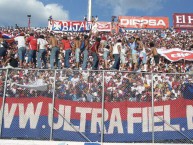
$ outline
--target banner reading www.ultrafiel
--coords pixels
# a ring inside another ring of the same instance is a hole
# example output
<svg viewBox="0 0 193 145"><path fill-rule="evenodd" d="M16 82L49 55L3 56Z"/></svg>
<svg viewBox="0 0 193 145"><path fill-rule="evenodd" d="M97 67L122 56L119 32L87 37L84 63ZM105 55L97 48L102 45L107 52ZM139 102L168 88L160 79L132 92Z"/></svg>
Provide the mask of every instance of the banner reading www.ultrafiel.
<svg viewBox="0 0 193 145"><path fill-rule="evenodd" d="M156 102L154 109L155 112L154 117L154 126L152 127L152 111L151 103L143 103L121 102L105 103L104 118L104 142L122 142L145 141L152 141L152 132L154 129L156 140L160 141L167 140L184 139L188 138L193 139L193 100L178 99L178 100L163 102ZM52 98L37 97L35 98L7 98L5 103L4 110L2 133L2 138L40 139L49 139L52 125ZM55 108L61 113L54 112L53 127L53 131L52 135L54 140L77 141L86 141L84 135L90 140L94 142L101 140L102 124L101 125L102 113L102 103L96 103L76 102L60 100L59 99L55 101ZM1 97L0 106L2 103L2 99ZM2 113L2 106L1 108L1 115ZM65 117L66 121L62 118Z"/></svg>

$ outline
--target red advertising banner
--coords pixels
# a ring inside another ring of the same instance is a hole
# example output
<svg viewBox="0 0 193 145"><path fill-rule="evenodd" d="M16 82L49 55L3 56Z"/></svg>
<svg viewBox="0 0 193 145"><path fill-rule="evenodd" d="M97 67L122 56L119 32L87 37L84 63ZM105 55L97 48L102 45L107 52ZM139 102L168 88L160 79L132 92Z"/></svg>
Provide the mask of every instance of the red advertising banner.
<svg viewBox="0 0 193 145"><path fill-rule="evenodd" d="M167 17L150 17L146 16L142 17L136 16L119 16L119 26L125 28L138 28L143 29L147 28L156 29L164 29L169 28L169 18Z"/></svg>
<svg viewBox="0 0 193 145"><path fill-rule="evenodd" d="M193 29L193 13L174 13L173 16L173 24L174 28L179 29Z"/></svg>

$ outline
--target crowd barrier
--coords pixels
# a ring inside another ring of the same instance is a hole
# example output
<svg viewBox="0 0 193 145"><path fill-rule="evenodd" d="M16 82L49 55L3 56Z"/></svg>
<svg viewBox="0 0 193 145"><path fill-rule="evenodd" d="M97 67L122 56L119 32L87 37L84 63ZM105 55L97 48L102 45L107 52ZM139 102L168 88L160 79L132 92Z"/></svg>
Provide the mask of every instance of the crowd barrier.
<svg viewBox="0 0 193 145"><path fill-rule="evenodd" d="M7 139L36 140L53 141L82 142L112 143L192 143L193 137L193 78L191 74L186 73L180 74L149 73L137 72L103 71L76 70L64 69L60 70L12 69L0 69L0 76L0 139Z"/></svg>

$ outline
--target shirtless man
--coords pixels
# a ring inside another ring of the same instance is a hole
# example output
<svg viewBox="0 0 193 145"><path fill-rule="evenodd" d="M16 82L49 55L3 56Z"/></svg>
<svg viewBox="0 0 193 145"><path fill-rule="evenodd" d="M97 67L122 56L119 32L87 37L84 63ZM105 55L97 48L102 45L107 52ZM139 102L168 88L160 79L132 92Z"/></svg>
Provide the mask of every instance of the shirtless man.
<svg viewBox="0 0 193 145"><path fill-rule="evenodd" d="M75 39L74 44L75 53L76 63L76 69L79 69L80 63L80 51L81 41L79 36L78 35Z"/></svg>
<svg viewBox="0 0 193 145"><path fill-rule="evenodd" d="M54 34L51 33L50 36L49 44L51 47L51 52L50 61L50 65L51 69L54 69L54 61L59 69L59 62L58 64L59 60L58 58L59 56L59 46L58 41L55 37Z"/></svg>
<svg viewBox="0 0 193 145"><path fill-rule="evenodd" d="M86 70L87 69L88 57L89 54L88 51L90 47L89 41L90 37L90 35L88 36L89 35L85 35L84 38L83 42L84 40L84 48L85 48L83 52L83 59L82 70Z"/></svg>
<svg viewBox="0 0 193 145"><path fill-rule="evenodd" d="M151 50L150 54L152 54L154 58L155 64L156 67L157 65L159 69L159 55L157 51L157 47L156 49L155 46L154 42L150 42L150 45L149 43Z"/></svg>

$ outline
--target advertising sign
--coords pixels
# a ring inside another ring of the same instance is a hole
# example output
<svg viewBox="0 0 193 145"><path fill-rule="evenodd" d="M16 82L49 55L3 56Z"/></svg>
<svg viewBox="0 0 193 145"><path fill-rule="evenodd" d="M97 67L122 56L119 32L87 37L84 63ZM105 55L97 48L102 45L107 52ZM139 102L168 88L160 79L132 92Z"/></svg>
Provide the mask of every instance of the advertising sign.
<svg viewBox="0 0 193 145"><path fill-rule="evenodd" d="M173 24L174 28L179 29L193 29L193 13L174 13L173 16Z"/></svg>
<svg viewBox="0 0 193 145"><path fill-rule="evenodd" d="M138 28L142 29L146 28L159 29L164 29L169 28L169 18L167 17L150 17L146 16L142 17L134 16L119 16L119 26L125 28Z"/></svg>

